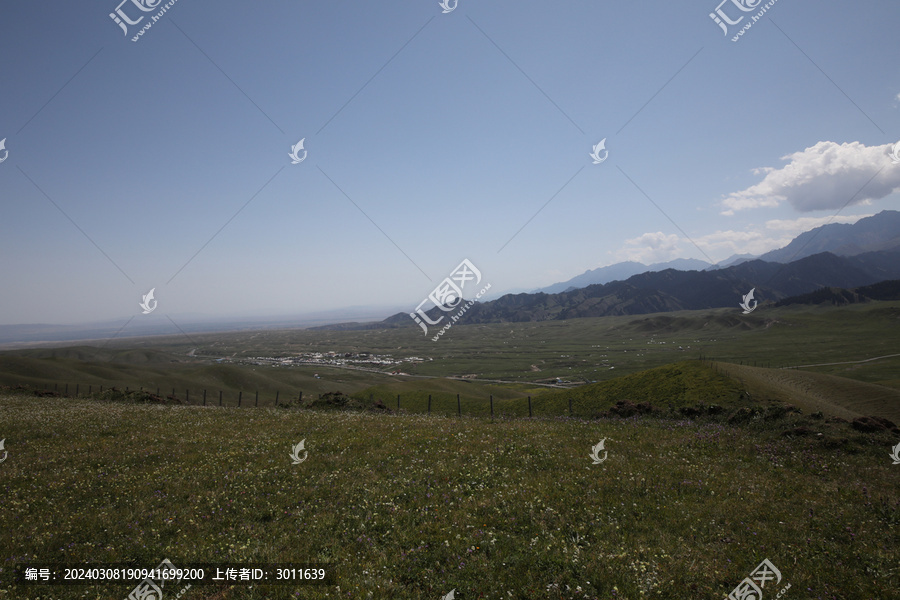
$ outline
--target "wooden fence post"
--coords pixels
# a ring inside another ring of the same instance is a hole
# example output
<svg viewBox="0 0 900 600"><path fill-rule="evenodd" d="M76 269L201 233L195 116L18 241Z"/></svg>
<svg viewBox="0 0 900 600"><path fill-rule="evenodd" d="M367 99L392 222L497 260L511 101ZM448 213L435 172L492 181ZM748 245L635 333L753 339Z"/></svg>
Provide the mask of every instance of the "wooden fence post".
<svg viewBox="0 0 900 600"><path fill-rule="evenodd" d="M206 401L207 391L205 388L203 391L203 406L206 406Z"/></svg>
<svg viewBox="0 0 900 600"><path fill-rule="evenodd" d="M302 404L302 396L303 394L302 389L299 393L298 403L301 404Z"/></svg>
<svg viewBox="0 0 900 600"><path fill-rule="evenodd" d="M242 397L242 391L240 391L239 394L239 400L238 407L242 406L241 405Z"/></svg>
<svg viewBox="0 0 900 600"><path fill-rule="evenodd" d="M280 392L276 390L276 394L275 405L277 407L279 403L279 396Z"/></svg>
<svg viewBox="0 0 900 600"><path fill-rule="evenodd" d="M571 417L572 415L572 401L571 397L568 399L569 403L569 413Z"/></svg>
<svg viewBox="0 0 900 600"><path fill-rule="evenodd" d="M77 398L79 394L79 384L76 383L75 397Z"/></svg>
<svg viewBox="0 0 900 600"><path fill-rule="evenodd" d="M222 404L222 397L223 393L220 389L219 396L219 405L221 408Z"/></svg>
<svg viewBox="0 0 900 600"><path fill-rule="evenodd" d="M258 406L258 390L256 390L255 397L255 406L259 407Z"/></svg>
<svg viewBox="0 0 900 600"><path fill-rule="evenodd" d="M429 394L428 399L428 406L427 411L430 415L431 409L431 404L432 398L431 394Z"/></svg>
<svg viewBox="0 0 900 600"><path fill-rule="evenodd" d="M186 389L186 404L189 404L189 389Z"/></svg>
<svg viewBox="0 0 900 600"><path fill-rule="evenodd" d="M89 385L89 395L93 394L92 393L92 385Z"/></svg>
<svg viewBox="0 0 900 600"><path fill-rule="evenodd" d="M461 395L457 394L458 416L461 416L461 411L460 396Z"/></svg>
<svg viewBox="0 0 900 600"><path fill-rule="evenodd" d="M493 419L494 414L493 407L493 397L491 393L490 398L490 410L491 418Z"/></svg>
<svg viewBox="0 0 900 600"><path fill-rule="evenodd" d="M400 394L398 394L397 397L397 409L399 412L400 406Z"/></svg>
<svg viewBox="0 0 900 600"><path fill-rule="evenodd" d="M528 401L529 417L532 417L532 409L531 398L532 397L528 396Z"/></svg>

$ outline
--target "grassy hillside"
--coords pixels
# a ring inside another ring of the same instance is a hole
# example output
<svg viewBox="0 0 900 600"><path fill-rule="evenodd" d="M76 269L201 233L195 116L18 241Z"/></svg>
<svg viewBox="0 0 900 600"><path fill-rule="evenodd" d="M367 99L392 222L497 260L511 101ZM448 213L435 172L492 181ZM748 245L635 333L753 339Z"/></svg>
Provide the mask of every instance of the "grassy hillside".
<svg viewBox="0 0 900 600"><path fill-rule="evenodd" d="M725 364L720 364L716 367L722 373L741 382L743 388L749 390L753 398L770 398L793 404L809 412L817 411L847 419L875 415L900 423L900 390L889 387L826 374L793 370L780 370Z"/></svg>
<svg viewBox="0 0 900 600"><path fill-rule="evenodd" d="M571 398L573 414L585 416L595 416L614 407L617 402L648 403L667 413L678 413L688 409L713 405L721 407L723 413L743 407L767 408L777 406L792 405L807 413L819 412L849 420L864 416L879 416L900 424L900 391L889 387L826 374L736 365L725 363L702 363L698 361L685 361L569 390L545 392L534 399L535 408L546 414L560 414L567 410Z"/></svg>
<svg viewBox="0 0 900 600"><path fill-rule="evenodd" d="M31 560L67 563L128 561L149 568L168 558L173 562L327 562L337 575L333 586L302 588L193 587L183 600L396 599L441 598L455 588L457 598L547 598L573 600L723 598L766 557L780 569L792 599L887 598L900 584L896 555L900 525L900 484L887 453L896 440L889 434L863 435L848 428L816 437L822 422L795 415L782 423L754 421L738 427L670 420L503 420L248 409L132 405L1 395L0 409L8 459L0 465L0 598L20 600L122 600L134 586L17 588L10 584L12 565ZM605 438L608 460L596 465L587 457L591 446ZM309 459L295 466L287 454L304 439Z"/></svg>
<svg viewBox="0 0 900 600"><path fill-rule="evenodd" d="M560 378L574 382L601 381L702 355L723 362L777 367L865 360L900 353L900 302L880 302L842 307L818 306L771 307L765 304L747 316L736 309L685 311L635 317L607 317L556 322L477 325L459 323L435 344L419 330L327 331L284 330L191 335L191 339L182 337L112 340L106 347L0 352L0 385L39 384L38 377L60 382L100 383L104 378L116 385L141 386L144 379L160 382L171 376L178 380L170 386L198 388L211 383L190 382L201 370L191 371L191 366L215 365L215 359L237 360L243 357L290 355L302 352L372 352L404 359L415 355L432 359L398 365L403 372L425 376L474 375L482 379L499 379L526 384ZM810 370L900 387L900 356L864 363L815 367ZM348 392L387 382L381 375L345 371L334 379L345 379ZM290 384L291 374L268 367L265 377L282 386ZM258 368L251 383L263 389L266 381L254 379L263 373ZM367 377L369 381L352 390L353 382ZM310 376L319 370L296 367Z"/></svg>
<svg viewBox="0 0 900 600"><path fill-rule="evenodd" d="M667 411L703 405L716 405L730 409L748 404L737 381L718 373L708 366L697 361L683 361L674 364L656 368L569 390L545 392L534 400L534 404L543 411L561 413L568 410L568 403L571 398L573 413L581 415L596 415L611 408L620 400L634 404L648 403L661 410Z"/></svg>
<svg viewBox="0 0 900 600"><path fill-rule="evenodd" d="M25 385L40 389L49 384L59 383L61 392L68 383L72 394L79 383L82 394L90 388L97 391L100 386L152 390L158 388L169 395L174 388L180 397L189 389L193 398L200 398L204 389L208 389L211 398L223 390L225 404L236 403L238 393L251 394L258 390L267 403L273 403L276 392L292 398L300 391L309 396L336 390L355 392L370 386L376 381L391 380L390 375L320 366L309 366L285 368L217 363L163 352L127 349L100 352L89 346L35 351L0 353L0 385L11 386Z"/></svg>
<svg viewBox="0 0 900 600"><path fill-rule="evenodd" d="M199 405L206 389L208 405L218 404L221 390L223 406L236 406L242 395L244 407L255 403L258 390L260 406L275 406L276 396L282 404L297 399L301 390L308 401L328 392L343 392L364 403L374 400L395 411L399 405L403 411L424 413L430 411L435 414L454 415L458 411L467 416L560 416L597 417L606 414L626 414L630 405L649 404L656 415L719 414L722 421L742 406L765 410L772 406L792 405L809 413L817 411L850 420L862 416L880 416L900 423L900 389L814 372L762 368L707 361L685 360L591 384L555 390L551 388L525 384L499 384L461 379L392 376L360 371L318 366L287 368L224 364L205 364L194 360L176 364L162 363L135 365L115 354L104 363L82 362L67 357L53 356L46 358L0 356L1 381L30 382L35 389L43 389L46 382L56 379L81 381L78 394L96 393L100 387L138 390L171 394ZM76 348L59 354L85 354L84 349ZM77 387L70 383L68 393L73 396ZM83 383L85 378L96 383L90 386ZM615 407L624 402L627 409Z"/></svg>

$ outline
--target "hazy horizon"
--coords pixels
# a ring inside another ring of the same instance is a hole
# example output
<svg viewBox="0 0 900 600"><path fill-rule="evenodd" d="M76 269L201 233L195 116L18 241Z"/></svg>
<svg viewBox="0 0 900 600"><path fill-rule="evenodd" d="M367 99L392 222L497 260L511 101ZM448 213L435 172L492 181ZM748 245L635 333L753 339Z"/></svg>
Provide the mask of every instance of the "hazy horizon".
<svg viewBox="0 0 900 600"><path fill-rule="evenodd" d="M267 4L176 2L133 43L132 37L162 9L163 2L118 0L84 7L60 2L6 5L0 11L0 45L6 57L0 99L0 278L0 325L96 323L131 317L135 327L188 314L211 320L269 318L398 306L410 312L465 258L475 264L494 292L543 288L596 268L628 260L650 264L684 257L716 263L736 254L762 254L821 224L846 223L899 206L900 168L888 155L900 138L900 80L879 67L900 58L891 26L900 16L900 5L882 0L851 10L833 1L810 7L778 1L734 43L731 38L755 13L719 5L742 24L723 30L709 17L719 3L618 5L587 3L553 6L535 2L459 3L445 15L436 0L408 6L276 2ZM152 288L159 309L144 315L139 303ZM119 26L109 15L117 10L139 24Z"/></svg>

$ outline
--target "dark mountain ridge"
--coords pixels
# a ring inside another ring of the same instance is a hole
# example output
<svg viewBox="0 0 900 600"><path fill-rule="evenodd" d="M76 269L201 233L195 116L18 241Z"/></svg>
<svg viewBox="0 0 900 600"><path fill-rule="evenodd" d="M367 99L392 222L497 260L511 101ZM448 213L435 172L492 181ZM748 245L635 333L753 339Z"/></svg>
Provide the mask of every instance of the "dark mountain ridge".
<svg viewBox="0 0 900 600"><path fill-rule="evenodd" d="M763 254L759 258L764 261L784 263L827 251L842 256L854 256L865 253L900 248L900 211L886 210L870 217L863 218L852 224L833 223L821 226L800 234L786 246Z"/></svg>
<svg viewBox="0 0 900 600"><path fill-rule="evenodd" d="M839 256L855 256L862 253L900 248L900 211L885 210L875 215L863 218L852 224L833 223L821 226L800 234L785 247L768 252L760 256L745 254L736 254L714 265L698 259L680 259L648 265L632 261L626 261L586 271L566 281L557 283L531 292L558 293L595 284L604 284L647 272L658 272L671 268L683 271L694 270L719 270L757 259L767 262L786 263L827 251Z"/></svg>
<svg viewBox="0 0 900 600"><path fill-rule="evenodd" d="M466 311L463 322L467 324L559 320L587 317L615 316L728 307L738 308L743 296L754 288L757 302L773 302L830 287L848 289L875 284L885 280L900 279L900 250L862 253L852 257L842 257L827 252L814 255L786 264L768 262L758 259L711 271L680 271L672 269L635 275L625 280L593 285L556 294L536 293L507 294L493 301L475 304ZM318 329L374 329L416 326L408 313L398 313L381 322L365 324L341 324L323 327ZM433 307L428 313L432 320L455 312Z"/></svg>

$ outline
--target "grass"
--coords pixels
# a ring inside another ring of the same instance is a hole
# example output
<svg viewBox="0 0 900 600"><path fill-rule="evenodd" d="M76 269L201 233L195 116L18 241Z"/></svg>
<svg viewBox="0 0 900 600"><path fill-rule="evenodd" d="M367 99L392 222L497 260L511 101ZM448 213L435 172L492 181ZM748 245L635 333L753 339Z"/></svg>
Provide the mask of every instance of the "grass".
<svg viewBox="0 0 900 600"><path fill-rule="evenodd" d="M900 423L900 389L896 388L823 373L794 370L771 369L718 363L716 367L719 373L726 375L750 391L752 398L764 398L775 402L782 401L799 407L808 412L820 411L830 415L852 420L861 416L878 416Z"/></svg>
<svg viewBox="0 0 900 600"><path fill-rule="evenodd" d="M103 348L84 346L0 352L0 385L71 383L190 390L249 391L318 394L338 390L351 394L372 386L389 386L398 379L420 384L427 377L474 375L479 379L513 381L521 391L537 382L559 378L579 383L601 381L700 356L737 364L778 367L859 360L900 353L900 302L879 302L842 307L762 307L745 316L737 308L527 323L457 324L438 342L432 342L410 321L409 328L363 331L319 331L293 330L191 334L190 340L182 336L113 340ZM326 351L390 354L398 358L417 356L434 359L391 367L420 377L400 378L381 373L315 366L277 367L215 363L216 357L234 359ZM812 367L807 370L900 388L900 356L861 364ZM459 391L452 382L440 380L454 400Z"/></svg>
<svg viewBox="0 0 900 600"><path fill-rule="evenodd" d="M822 412L829 416L850 420L865 416L876 416L900 422L900 391L891 387L820 373L684 360L678 362L570 389L554 390L521 386L478 386L461 381L421 380L374 386L353 394L360 401L379 400L389 408L396 408L396 395L401 395L401 408L416 412L426 412L431 397L431 413L455 416L458 410L455 392L460 394L460 406L463 416L490 416L490 396L493 396L494 416L529 416L527 395L531 397L531 415L544 417L569 416L594 418L614 414L630 416L627 412L642 404L654 414L670 416L701 414L717 414L724 423L739 411L751 407L761 410L781 410L789 405L807 413Z"/></svg>
<svg viewBox="0 0 900 600"><path fill-rule="evenodd" d="M723 598L766 557L781 570L791 599L888 598L900 585L896 550L900 541L900 482L887 454L895 441L889 433L862 435L842 425L796 415L773 421L754 419L737 428L710 422L668 419L487 419L438 416L128 404L0 394L0 429L10 456L0 467L0 600L122 600L132 587L13 588L10 583L13 564L30 561L73 563L126 561L151 568L167 557L176 565L190 562L328 562L337 575L333 586L301 588L193 587L185 600L264 600L343 598L439 599L455 588L457 598L643 599ZM595 466L587 456L592 445L605 437L608 460ZM287 453L303 438L310 457L293 466ZM782 435L800 426L809 427L809 435Z"/></svg>
<svg viewBox="0 0 900 600"><path fill-rule="evenodd" d="M746 403L742 401L742 390L737 381L718 373L708 366L698 361L683 361L570 390L546 392L537 398L535 403L541 410L562 415L567 410L568 400L572 400L573 414L596 416L602 411L608 410L619 401L638 403L649 403L657 409L672 411L704 405L715 405L727 409L734 409Z"/></svg>

